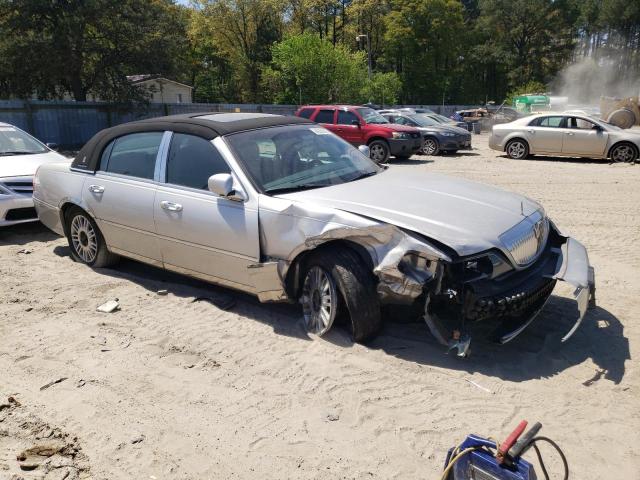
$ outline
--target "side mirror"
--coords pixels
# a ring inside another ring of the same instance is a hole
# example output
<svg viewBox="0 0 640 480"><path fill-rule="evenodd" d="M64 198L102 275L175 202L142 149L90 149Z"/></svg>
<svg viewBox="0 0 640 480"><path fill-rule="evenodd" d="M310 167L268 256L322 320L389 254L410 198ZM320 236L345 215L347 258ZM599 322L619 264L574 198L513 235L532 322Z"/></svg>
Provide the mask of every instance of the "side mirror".
<svg viewBox="0 0 640 480"><path fill-rule="evenodd" d="M57 143L46 143L45 145L50 149L56 151L58 150L59 146Z"/></svg>
<svg viewBox="0 0 640 480"><path fill-rule="evenodd" d="M354 120L350 123L353 125L358 127L359 129L361 126L360 121L358 120Z"/></svg>
<svg viewBox="0 0 640 480"><path fill-rule="evenodd" d="M234 192L233 185L233 178L230 174L224 173L211 175L208 180L208 189L212 192L222 197L228 197Z"/></svg>
<svg viewBox="0 0 640 480"><path fill-rule="evenodd" d="M366 145L360 145L359 147L358 145L358 150L364 155L368 158L370 158L370 148Z"/></svg>

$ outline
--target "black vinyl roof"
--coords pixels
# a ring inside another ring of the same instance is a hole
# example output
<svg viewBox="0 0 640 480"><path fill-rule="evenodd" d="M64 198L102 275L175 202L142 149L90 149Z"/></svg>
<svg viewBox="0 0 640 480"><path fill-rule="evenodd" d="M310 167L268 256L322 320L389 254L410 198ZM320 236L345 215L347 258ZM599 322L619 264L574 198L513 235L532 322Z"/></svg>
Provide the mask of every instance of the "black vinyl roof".
<svg viewBox="0 0 640 480"><path fill-rule="evenodd" d="M98 166L103 149L115 138L131 133L161 131L170 131L195 135L211 140L217 137L244 131L283 125L302 124L312 124L311 120L293 116L272 115L257 113L235 113L199 112L146 119L123 124L100 131L84 145L72 163L72 168L88 171L95 171Z"/></svg>

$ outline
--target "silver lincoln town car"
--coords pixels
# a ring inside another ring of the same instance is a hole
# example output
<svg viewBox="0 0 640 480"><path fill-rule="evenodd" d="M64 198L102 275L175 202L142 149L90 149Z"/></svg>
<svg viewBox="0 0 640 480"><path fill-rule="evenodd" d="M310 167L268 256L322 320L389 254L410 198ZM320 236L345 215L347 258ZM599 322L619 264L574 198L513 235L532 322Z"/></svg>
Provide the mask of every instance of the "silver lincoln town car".
<svg viewBox="0 0 640 480"><path fill-rule="evenodd" d="M74 259L96 268L111 265L120 255L257 295L261 301L296 301L301 304L307 330L320 336L329 330L337 317L347 319L354 341L362 342L374 336L381 326L381 305L393 304L418 306L431 332L442 343L462 356L468 352L471 325L482 320L495 323L495 340L504 343L514 338L530 324L552 293L557 279L573 284L580 317L562 340L566 340L578 327L589 305L594 303L594 277L585 248L576 240L562 235L539 204L523 196L465 180L398 167L378 166L369 159L363 146L360 151L328 131L303 118L260 114L182 114L125 124L99 132L83 148L72 163L42 165L34 178L34 202L41 221L54 231L67 237Z"/></svg>

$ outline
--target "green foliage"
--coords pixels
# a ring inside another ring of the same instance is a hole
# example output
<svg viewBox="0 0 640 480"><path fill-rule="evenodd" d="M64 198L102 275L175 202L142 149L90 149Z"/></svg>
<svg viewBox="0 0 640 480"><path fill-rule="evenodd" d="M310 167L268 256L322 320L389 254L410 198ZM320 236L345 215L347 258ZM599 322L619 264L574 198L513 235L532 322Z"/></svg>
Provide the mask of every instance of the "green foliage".
<svg viewBox="0 0 640 480"><path fill-rule="evenodd" d="M523 85L517 87L510 91L507 96L505 104L510 106L513 105L513 101L514 97L525 94L544 94L547 90L546 85L538 81L532 80Z"/></svg>
<svg viewBox="0 0 640 480"><path fill-rule="evenodd" d="M366 57L362 52L351 52L342 45L333 46L331 42L314 33L306 33L299 35L294 35L274 45L272 51L272 67L263 70L263 91L267 92L269 98L277 103L301 103L354 102L360 100L360 91L367 74Z"/></svg>
<svg viewBox="0 0 640 480"><path fill-rule="evenodd" d="M419 104L499 102L531 81L553 86L555 77L571 62L585 58L605 67L616 84L636 85L640 76L640 1L621 0L191 0L188 7L171 0L0 0L0 96L54 98L70 95L78 101L97 96L106 100L139 100L142 94L125 79L129 74L160 74L194 86L194 100L208 102L358 102L367 100ZM367 54L371 57L374 77L367 80ZM369 41L358 43L355 38L366 34Z"/></svg>
<svg viewBox="0 0 640 480"><path fill-rule="evenodd" d="M372 75L371 80L367 80L362 90L362 95L367 101L382 105L393 105L398 104L402 88L402 81L400 77L397 73L393 72L381 73L379 72Z"/></svg>
<svg viewBox="0 0 640 480"><path fill-rule="evenodd" d="M181 69L181 60L185 42L185 19L181 9L168 0L123 0L116 2L108 0L60 0L56 1L26 0L22 1L0 0L0 79L0 94L27 97L35 94L42 98L57 98L69 92L75 100L84 101L89 94L108 100L127 100L140 98L141 92L126 81L126 75L145 73L163 74L176 77Z"/></svg>

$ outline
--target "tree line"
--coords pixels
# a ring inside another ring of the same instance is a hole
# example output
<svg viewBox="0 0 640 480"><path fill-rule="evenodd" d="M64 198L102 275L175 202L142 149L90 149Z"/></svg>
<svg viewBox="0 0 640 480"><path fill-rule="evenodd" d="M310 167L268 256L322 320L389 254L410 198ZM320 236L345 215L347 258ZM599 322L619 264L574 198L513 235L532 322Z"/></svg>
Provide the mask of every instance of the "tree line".
<svg viewBox="0 0 640 480"><path fill-rule="evenodd" d="M121 102L142 100L140 92L125 79L128 74L158 74L193 86L196 102L303 103L360 102L420 104L500 102L516 91L546 88L566 65L581 58L591 58L597 63L615 57L616 77L634 81L640 73L640 2L625 0L191 0L189 4L157 0L0 0L0 98L72 98L80 102L92 97ZM367 72L370 53L372 73Z"/></svg>

